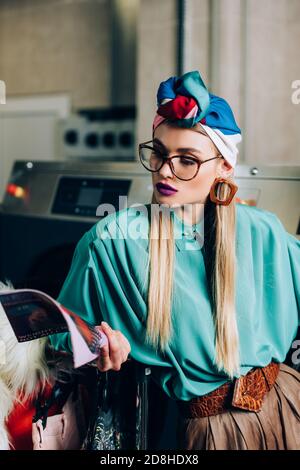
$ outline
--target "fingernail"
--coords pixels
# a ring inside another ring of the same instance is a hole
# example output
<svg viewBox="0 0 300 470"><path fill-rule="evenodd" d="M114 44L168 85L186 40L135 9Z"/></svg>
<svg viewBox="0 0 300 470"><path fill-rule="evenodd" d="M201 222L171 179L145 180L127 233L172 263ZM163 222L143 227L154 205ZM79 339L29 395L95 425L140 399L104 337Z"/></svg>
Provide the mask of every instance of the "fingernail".
<svg viewBox="0 0 300 470"><path fill-rule="evenodd" d="M104 320L103 322L102 320L101 325L108 326L108 325Z"/></svg>

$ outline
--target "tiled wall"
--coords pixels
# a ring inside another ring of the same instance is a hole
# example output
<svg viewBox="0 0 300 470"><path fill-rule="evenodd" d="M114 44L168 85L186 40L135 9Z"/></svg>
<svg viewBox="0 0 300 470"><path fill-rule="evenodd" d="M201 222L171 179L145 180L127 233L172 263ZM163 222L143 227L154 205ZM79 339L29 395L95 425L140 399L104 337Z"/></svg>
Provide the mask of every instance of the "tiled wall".
<svg viewBox="0 0 300 470"><path fill-rule="evenodd" d="M23 95L67 92L71 94L73 108L105 106L110 105L110 73L111 69L110 58L110 49L111 45L108 0L0 0L0 75L7 85L7 95Z"/></svg>

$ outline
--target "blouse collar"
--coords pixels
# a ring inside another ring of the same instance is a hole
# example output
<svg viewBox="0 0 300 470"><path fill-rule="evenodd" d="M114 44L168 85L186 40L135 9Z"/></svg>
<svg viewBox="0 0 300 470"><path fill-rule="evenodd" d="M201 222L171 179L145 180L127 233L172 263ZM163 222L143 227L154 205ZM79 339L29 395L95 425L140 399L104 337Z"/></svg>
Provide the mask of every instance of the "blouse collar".
<svg viewBox="0 0 300 470"><path fill-rule="evenodd" d="M188 251L201 250L203 245L204 235L204 217L197 223L193 224L189 224L179 217L173 209L171 212L173 219L174 233L175 243L179 251Z"/></svg>

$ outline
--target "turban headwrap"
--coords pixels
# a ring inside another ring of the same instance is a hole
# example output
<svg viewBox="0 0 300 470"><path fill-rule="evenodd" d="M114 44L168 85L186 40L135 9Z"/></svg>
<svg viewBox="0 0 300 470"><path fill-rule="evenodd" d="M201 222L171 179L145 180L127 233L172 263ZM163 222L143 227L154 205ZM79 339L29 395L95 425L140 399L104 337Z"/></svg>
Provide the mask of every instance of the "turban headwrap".
<svg viewBox="0 0 300 470"><path fill-rule="evenodd" d="M237 144L242 141L241 131L236 123L232 109L225 99L209 93L198 71L191 71L179 77L171 77L165 81L161 82L157 94L157 107L156 115L153 122L153 133L157 126L166 120L170 122L175 122L179 127L192 128L197 122L201 126L214 143L225 159L234 167L236 163L238 152Z"/></svg>

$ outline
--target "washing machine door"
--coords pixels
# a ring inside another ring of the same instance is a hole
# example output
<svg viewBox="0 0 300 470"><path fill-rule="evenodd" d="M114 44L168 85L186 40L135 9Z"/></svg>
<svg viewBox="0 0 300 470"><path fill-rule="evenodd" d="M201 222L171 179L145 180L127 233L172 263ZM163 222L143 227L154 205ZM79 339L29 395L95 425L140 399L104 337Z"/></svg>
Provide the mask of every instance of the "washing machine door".
<svg viewBox="0 0 300 470"><path fill-rule="evenodd" d="M3 282L10 281L15 288L28 288L39 289L56 298L68 273L76 245L85 232L90 229L93 223L87 223L16 215L8 214L1 214L0 221L0 280Z"/></svg>

